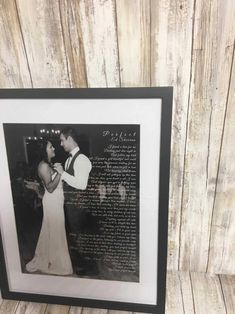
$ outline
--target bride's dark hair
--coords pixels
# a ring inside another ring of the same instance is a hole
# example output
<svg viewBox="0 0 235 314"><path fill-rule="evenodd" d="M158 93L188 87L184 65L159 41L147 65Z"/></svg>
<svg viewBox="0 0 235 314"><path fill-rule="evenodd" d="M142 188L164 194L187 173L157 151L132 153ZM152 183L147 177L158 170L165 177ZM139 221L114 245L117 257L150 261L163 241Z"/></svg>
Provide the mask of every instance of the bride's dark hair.
<svg viewBox="0 0 235 314"><path fill-rule="evenodd" d="M52 141L48 138L44 138L37 141L37 145L35 150L35 154L36 158L33 160L32 167L32 172L37 180L41 183L41 179L38 175L38 166L41 161L43 161L49 165L50 165L49 161L48 160L48 156L46 150L48 142L50 142Z"/></svg>
<svg viewBox="0 0 235 314"><path fill-rule="evenodd" d="M42 139L39 143L39 149L38 162L43 161L49 164L47 152L46 150L48 142L51 142L52 143L50 139L49 138L46 138Z"/></svg>

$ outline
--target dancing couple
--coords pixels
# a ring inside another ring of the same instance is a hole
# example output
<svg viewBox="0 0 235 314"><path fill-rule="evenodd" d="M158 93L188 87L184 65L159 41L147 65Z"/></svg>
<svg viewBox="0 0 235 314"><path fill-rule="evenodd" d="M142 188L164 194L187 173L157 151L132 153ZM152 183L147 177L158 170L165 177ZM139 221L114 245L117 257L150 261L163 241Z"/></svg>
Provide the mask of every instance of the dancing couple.
<svg viewBox="0 0 235 314"><path fill-rule="evenodd" d="M52 144L49 140L44 140L41 149L42 153L41 160L38 165L38 174L43 184L45 191L42 198L43 212L43 218L42 225L34 256L32 260L26 264L26 269L29 273L38 271L49 274L64 275L72 275L73 269L67 242L65 225L64 204L66 205L66 194L80 190L85 190L87 186L89 176L92 166L90 161L80 150L78 145L77 134L73 128L67 127L61 131L60 138L61 145L69 155L65 163L65 170L59 162L53 165L51 162L52 158L55 157L55 150ZM69 228L73 230L79 222L79 214L77 211L76 204L68 204L67 209L67 221ZM30 184L30 182L26 182L29 188L35 189Z"/></svg>

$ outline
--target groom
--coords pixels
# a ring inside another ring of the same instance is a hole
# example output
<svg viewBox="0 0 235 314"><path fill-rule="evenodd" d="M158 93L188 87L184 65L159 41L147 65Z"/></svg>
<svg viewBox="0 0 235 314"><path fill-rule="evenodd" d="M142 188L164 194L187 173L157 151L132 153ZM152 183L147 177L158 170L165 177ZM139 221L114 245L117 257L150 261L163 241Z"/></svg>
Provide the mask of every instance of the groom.
<svg viewBox="0 0 235 314"><path fill-rule="evenodd" d="M84 215L82 207L79 201L82 193L87 187L89 176L92 166L90 160L83 154L82 154L78 145L78 141L76 131L70 127L66 127L61 131L60 135L60 139L61 145L65 151L69 153L69 156L65 163L65 171L62 166L57 164L54 169L59 172L64 183L65 208L66 212L66 220L69 245L72 246L72 240L76 241L77 237L81 231L83 222ZM76 270L77 263L82 261L81 260L76 252L71 252L71 258L73 266Z"/></svg>

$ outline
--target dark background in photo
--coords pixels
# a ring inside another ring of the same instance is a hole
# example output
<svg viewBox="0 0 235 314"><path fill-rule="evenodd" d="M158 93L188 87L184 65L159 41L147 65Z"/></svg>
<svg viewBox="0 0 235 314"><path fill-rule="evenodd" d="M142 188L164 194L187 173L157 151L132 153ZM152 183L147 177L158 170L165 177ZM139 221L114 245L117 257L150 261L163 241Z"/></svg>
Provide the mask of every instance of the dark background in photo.
<svg viewBox="0 0 235 314"><path fill-rule="evenodd" d="M77 201L79 207L83 209L82 220L83 225L82 230L75 234L66 234L70 239L69 252L77 261L77 266L82 259L86 268L81 272L76 272L76 276L80 277L137 282L139 281L139 189L140 125L126 125L76 124L71 126L76 130L79 136L79 146L82 152L91 160L92 166L87 189L82 194L78 201L75 195L70 197L72 202ZM60 144L59 133L66 125L60 124L4 124L4 130L12 192L22 271L25 272L25 265L33 256L40 230L43 216L41 200L34 192L26 188L24 180L36 181L40 183L37 173L39 143L45 137L49 138L55 148L56 157L51 161L65 163L67 156Z"/></svg>

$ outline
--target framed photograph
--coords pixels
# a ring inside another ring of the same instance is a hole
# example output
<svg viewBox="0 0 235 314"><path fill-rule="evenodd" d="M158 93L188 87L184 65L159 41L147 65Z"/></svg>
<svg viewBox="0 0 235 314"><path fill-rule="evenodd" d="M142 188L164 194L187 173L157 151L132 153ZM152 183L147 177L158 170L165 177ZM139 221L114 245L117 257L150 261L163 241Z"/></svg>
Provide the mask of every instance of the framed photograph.
<svg viewBox="0 0 235 314"><path fill-rule="evenodd" d="M16 89L0 90L0 167L1 171L0 182L1 197L0 202L0 277L2 298L10 299L141 312L165 313L167 237L172 101L173 91L171 87L156 88L38 89Z"/></svg>

